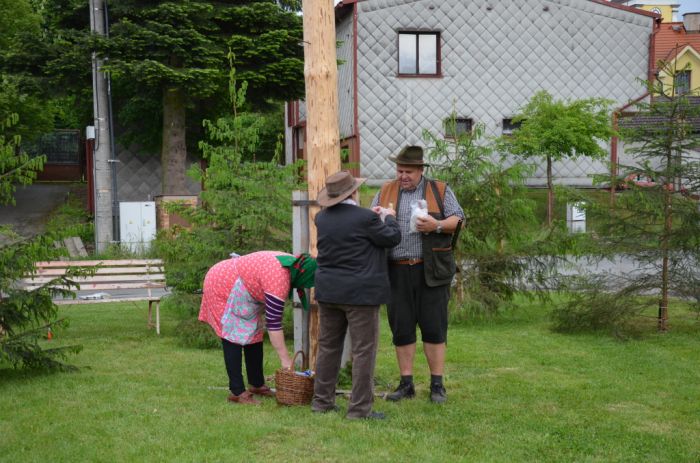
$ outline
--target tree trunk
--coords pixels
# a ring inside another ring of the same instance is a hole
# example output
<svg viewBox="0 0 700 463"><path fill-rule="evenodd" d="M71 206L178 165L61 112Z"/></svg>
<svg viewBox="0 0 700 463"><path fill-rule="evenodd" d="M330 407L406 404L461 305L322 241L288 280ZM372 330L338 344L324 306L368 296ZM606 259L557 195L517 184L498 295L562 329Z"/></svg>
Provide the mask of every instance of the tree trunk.
<svg viewBox="0 0 700 463"><path fill-rule="evenodd" d="M551 226L554 217L554 213L553 209L554 205L554 199L552 167L552 159L548 154L547 159L547 187L548 191L547 196L547 224Z"/></svg>
<svg viewBox="0 0 700 463"><path fill-rule="evenodd" d="M166 87L163 91L163 121L161 158L162 176L162 194L169 195L178 195L187 194L185 178L186 164L186 122L185 96L182 87Z"/></svg>
<svg viewBox="0 0 700 463"><path fill-rule="evenodd" d="M673 184L667 183L664 187L664 234L661 241L662 260L661 291L659 306L658 321L658 331L665 332L668 328L667 324L668 316L668 300L669 278L669 241L672 225L672 208L671 210L672 193L667 189Z"/></svg>
<svg viewBox="0 0 700 463"><path fill-rule="evenodd" d="M326 177L341 169L338 121L336 43L334 6L332 0L303 0L304 53L307 115L306 140L309 199L316 200L319 191L324 187ZM309 360L312 369L315 365L318 346L318 312L314 303L309 322L309 341L310 347ZM314 219L319 207L309 207L309 251L313 257L317 255L317 237Z"/></svg>

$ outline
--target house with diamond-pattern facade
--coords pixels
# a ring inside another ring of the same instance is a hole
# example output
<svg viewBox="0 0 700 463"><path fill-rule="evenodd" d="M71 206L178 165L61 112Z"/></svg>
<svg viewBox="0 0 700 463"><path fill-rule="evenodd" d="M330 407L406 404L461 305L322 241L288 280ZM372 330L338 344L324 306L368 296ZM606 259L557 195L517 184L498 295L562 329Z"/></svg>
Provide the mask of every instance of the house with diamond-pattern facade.
<svg viewBox="0 0 700 463"><path fill-rule="evenodd" d="M338 57L339 128L342 146L349 151L349 160L357 165L356 174L368 178L368 183L376 185L395 176L395 166L387 158L407 144L425 145L422 135L424 128L435 134L445 134L444 122L454 110L457 120L457 130L469 130L477 123L484 124L486 136L497 136L512 129L511 120L537 91L546 90L557 99L608 98L621 107L645 93L638 79L647 79L651 73L650 42L658 14L599 0L345 0L336 6L336 33L339 44ZM554 175L557 182L577 186L591 186L591 174L608 172L606 162L580 159L555 163ZM304 157L305 108L302 101L288 104L286 115L286 152L288 162ZM546 174L543 166L528 182L532 185L544 185Z"/></svg>

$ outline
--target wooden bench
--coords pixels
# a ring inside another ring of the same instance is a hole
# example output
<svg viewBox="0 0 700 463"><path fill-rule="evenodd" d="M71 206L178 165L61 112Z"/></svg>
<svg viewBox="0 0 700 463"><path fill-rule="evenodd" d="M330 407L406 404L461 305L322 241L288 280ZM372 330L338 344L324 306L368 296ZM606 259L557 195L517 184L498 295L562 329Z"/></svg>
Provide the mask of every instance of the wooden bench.
<svg viewBox="0 0 700 463"><path fill-rule="evenodd" d="M23 286L28 289L34 289L49 282L55 277L65 275L68 268L75 267L94 268L94 274L89 276L70 278L79 285L79 289L73 289L78 295L78 299L56 299L52 302L58 305L139 301L148 301L148 328L153 327L152 318L152 308L155 304L155 325L156 333L160 335L160 319L159 306L162 295L153 295L153 289L166 289L163 261L159 259L132 259L128 260L93 260L36 262L36 275L23 279ZM146 294L121 296L103 292L110 290L128 290L131 289L147 290ZM100 291L103 293L91 294L82 294L88 291Z"/></svg>

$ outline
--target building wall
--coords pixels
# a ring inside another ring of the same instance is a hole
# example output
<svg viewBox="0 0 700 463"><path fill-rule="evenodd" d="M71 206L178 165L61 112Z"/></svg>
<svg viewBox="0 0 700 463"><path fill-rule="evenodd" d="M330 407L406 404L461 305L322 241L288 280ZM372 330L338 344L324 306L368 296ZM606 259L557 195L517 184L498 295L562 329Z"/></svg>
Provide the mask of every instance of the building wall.
<svg viewBox="0 0 700 463"><path fill-rule="evenodd" d="M353 105L354 101L353 70L353 26L352 15L348 14L341 22L336 25L336 36L340 44L337 50L337 58L340 62L338 69L339 132L341 139L349 137L355 134Z"/></svg>
<svg viewBox="0 0 700 463"><path fill-rule="evenodd" d="M484 123L487 137L501 135L503 118L512 117L538 90L548 90L555 98L574 99L592 97L610 98L620 106L645 92L636 79L646 77L652 18L587 0L527 0L495 2L487 0L369 0L358 3L358 81L359 129L361 140L361 174L375 184L394 176L394 165L387 158L406 144L424 144L421 133L425 129L437 134L442 133L442 122L454 109L458 117L472 118L474 123ZM397 31L402 28L441 31L442 76L438 78L397 78ZM556 163L554 173L558 182L583 186L591 184L590 174L608 171L605 163L584 161ZM544 184L545 172L541 167L530 184Z"/></svg>
<svg viewBox="0 0 700 463"><path fill-rule="evenodd" d="M662 22L671 22L677 20L678 9L680 5L680 2L669 0L655 0L657 1L645 2L641 2L629 1L624 4L647 11L662 14Z"/></svg>

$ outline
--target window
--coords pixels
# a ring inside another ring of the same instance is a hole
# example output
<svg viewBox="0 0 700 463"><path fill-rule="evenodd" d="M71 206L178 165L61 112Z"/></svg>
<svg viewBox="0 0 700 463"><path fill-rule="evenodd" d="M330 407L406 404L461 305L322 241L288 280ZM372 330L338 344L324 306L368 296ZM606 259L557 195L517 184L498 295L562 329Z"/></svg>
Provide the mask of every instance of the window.
<svg viewBox="0 0 700 463"><path fill-rule="evenodd" d="M445 131L445 138L451 138L456 139L462 134L471 134L472 132L473 122L471 118L447 118L443 123Z"/></svg>
<svg viewBox="0 0 700 463"><path fill-rule="evenodd" d="M422 76L435 76L440 74L440 65L439 67L440 55L439 41L440 35L436 32L399 32L398 37L399 71L399 75Z"/></svg>
<svg viewBox="0 0 700 463"><path fill-rule="evenodd" d="M512 118L504 118L502 122L502 134L505 135L512 135L513 131L519 129L522 123L523 122L514 122Z"/></svg>
<svg viewBox="0 0 700 463"><path fill-rule="evenodd" d="M690 70L684 70L680 71L675 75L674 82L675 91L677 95L681 95L689 93L690 89Z"/></svg>

